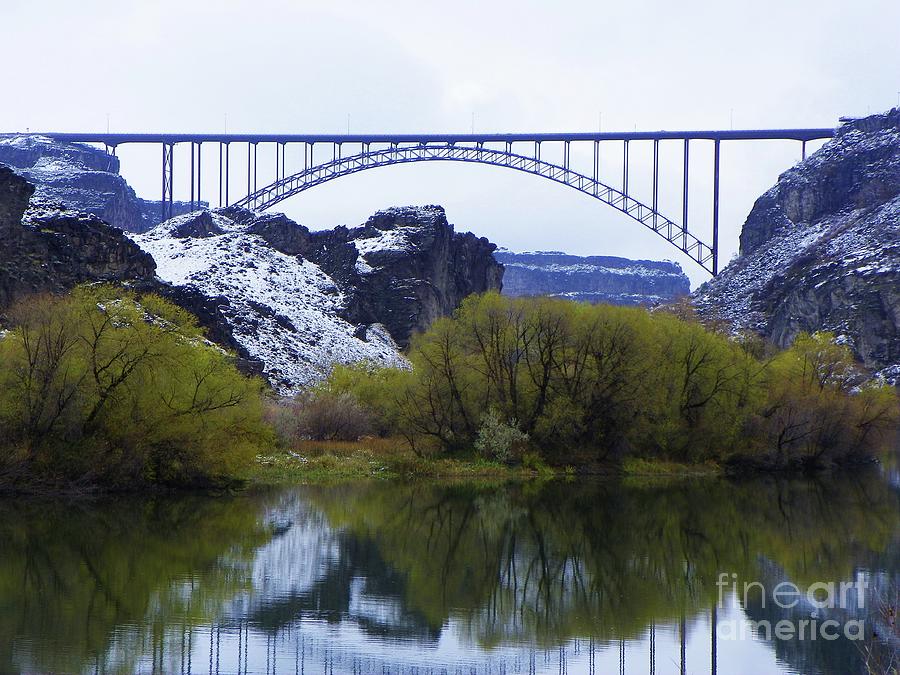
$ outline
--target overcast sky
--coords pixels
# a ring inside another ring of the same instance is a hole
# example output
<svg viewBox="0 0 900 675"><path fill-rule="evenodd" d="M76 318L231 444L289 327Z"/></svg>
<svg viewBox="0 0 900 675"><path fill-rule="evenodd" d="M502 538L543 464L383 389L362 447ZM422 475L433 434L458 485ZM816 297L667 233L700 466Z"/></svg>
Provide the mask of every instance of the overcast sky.
<svg viewBox="0 0 900 675"><path fill-rule="evenodd" d="M243 132L343 132L372 132L470 131L498 132L628 130L834 126L839 116L881 111L898 104L900 85L900 2L896 0L755 0L746 2L558 0L353 1L223 0L0 0L0 41L4 56L0 131L103 131L108 123L113 131L222 131ZM364 172L313 189L277 206L312 229L362 223L371 212L391 205L442 203L452 222L514 250L549 250L677 260L697 285L707 275L654 233L590 198L546 180L495 167L444 163L408 165ZM722 243L725 261L736 251L740 227L753 202L801 153L798 143L744 142L722 145ZM123 173L143 197L160 198L158 151L122 148ZM711 148L692 147L692 221L704 227L710 217ZM677 145L663 146L662 208L673 217L680 214L680 157ZM650 143L631 147L635 165L630 182L636 197L649 196ZM601 160L607 181L617 184L620 149L609 147ZM275 166L260 148L260 179ZM214 176L204 177L204 194L213 196ZM175 197L187 196L185 183Z"/></svg>

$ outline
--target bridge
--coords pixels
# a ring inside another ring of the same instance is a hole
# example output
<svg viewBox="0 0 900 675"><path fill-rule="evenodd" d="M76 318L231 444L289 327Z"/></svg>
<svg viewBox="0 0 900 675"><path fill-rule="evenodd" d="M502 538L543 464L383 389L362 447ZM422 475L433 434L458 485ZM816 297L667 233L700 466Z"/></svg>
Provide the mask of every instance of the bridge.
<svg viewBox="0 0 900 675"><path fill-rule="evenodd" d="M212 170L218 172L218 206L235 205L261 211L317 185L372 168L416 162L439 161L478 163L508 168L542 177L570 187L622 212L669 242L714 276L719 272L719 215L720 143L725 142L775 140L800 142L802 159L806 157L807 142L832 138L835 130L828 128L791 129L566 133L456 134L184 134L78 133L41 133L56 141L101 144L114 156L118 147L127 144L153 144L161 147L161 219L172 217L175 181L174 160L176 146L190 145L190 202L192 209L201 202L202 147L213 145L219 157ZM711 223L689 223L689 184L691 143L713 143L711 211ZM682 175L668 179L681 182L681 218L664 214L659 209L660 163L660 143L679 143L683 158ZM642 197L638 200L633 182L629 184L631 147L638 143L652 144L652 178L649 185L642 186ZM232 145L246 157L247 192L232 200L229 179L232 169ZM606 154L611 143L615 154L621 156L622 180L613 186L600 180L601 144ZM275 160L274 173L259 184L258 146L273 145ZM287 146L302 145L302 163L288 170ZM586 148L590 151L579 156L593 155L592 166L574 166L572 151Z"/></svg>

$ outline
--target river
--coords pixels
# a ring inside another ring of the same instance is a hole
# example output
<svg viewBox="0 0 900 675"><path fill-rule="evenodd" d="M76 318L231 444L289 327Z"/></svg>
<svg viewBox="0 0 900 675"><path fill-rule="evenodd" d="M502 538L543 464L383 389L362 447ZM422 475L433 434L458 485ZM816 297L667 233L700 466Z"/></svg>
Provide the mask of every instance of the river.
<svg viewBox="0 0 900 675"><path fill-rule="evenodd" d="M737 483L716 478L668 482L579 480L521 484L376 482L325 487L289 487L225 497L190 496L122 497L60 502L22 499L0 501L0 672L329 673L416 674L608 673L837 674L864 673L864 661L885 660L896 647L879 594L900 578L900 513L897 488L876 471L823 480L756 479ZM797 625L806 619L810 635L766 638L765 623ZM855 582L848 596L827 606L828 584ZM775 601L779 582L798 588L796 604ZM882 639L861 641L847 631L851 623Z"/></svg>

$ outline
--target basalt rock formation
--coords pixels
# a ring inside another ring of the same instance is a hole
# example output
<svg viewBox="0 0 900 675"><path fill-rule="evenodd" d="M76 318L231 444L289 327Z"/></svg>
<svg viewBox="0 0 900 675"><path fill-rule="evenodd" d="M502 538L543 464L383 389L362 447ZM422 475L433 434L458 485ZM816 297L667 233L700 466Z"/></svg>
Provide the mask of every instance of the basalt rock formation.
<svg viewBox="0 0 900 675"><path fill-rule="evenodd" d="M129 232L144 232L162 220L160 201L140 199L119 173L119 159L99 148L83 144L57 142L37 135L0 138L0 162L13 168L36 187L36 197L41 200L61 204L70 210L94 215L105 222ZM172 202L172 214L177 215L190 211L190 204L185 202Z"/></svg>
<svg viewBox="0 0 900 675"><path fill-rule="evenodd" d="M38 292L60 292L87 281L109 281L148 280L154 278L155 264L152 258L126 237L120 229L109 226L94 215L71 211L61 205L31 200L35 187L7 167L0 165L0 274L0 313L18 299Z"/></svg>
<svg viewBox="0 0 900 675"><path fill-rule="evenodd" d="M703 316L728 321L735 329L756 331L783 347L790 344L800 331L834 331L838 340L850 346L865 365L896 383L900 377L900 107L886 113L845 121L821 149L780 176L778 183L757 200L741 232L741 256L695 293L694 301Z"/></svg>
<svg viewBox="0 0 900 675"><path fill-rule="evenodd" d="M655 305L671 301L690 293L690 282L677 263L660 261L636 260L607 256L581 257L553 251L518 253L503 250L495 253L495 258L504 265L503 293L512 296L549 296L589 302L622 305Z"/></svg>
<svg viewBox="0 0 900 675"><path fill-rule="evenodd" d="M310 234L306 255L345 287L349 297L346 314L355 323L381 322L401 346L405 346L414 332L423 331L437 318L450 314L468 294L501 289L504 268L492 256L495 245L470 233L456 233L441 206L393 208L378 212L359 227L350 229L342 227Z"/></svg>
<svg viewBox="0 0 900 675"><path fill-rule="evenodd" d="M191 213L165 222L134 239L157 260L159 277L175 286L193 288L202 296L228 299L215 307L226 320L229 334L247 357L264 362L263 371L278 390L287 393L326 374L334 364L365 360L384 365L404 365L400 350L415 331L426 329L435 318L449 314L467 294L499 289L503 270L491 255L496 246L473 235L456 233L439 206L394 208L377 213L361 227L312 232L282 214L259 214L236 207Z"/></svg>

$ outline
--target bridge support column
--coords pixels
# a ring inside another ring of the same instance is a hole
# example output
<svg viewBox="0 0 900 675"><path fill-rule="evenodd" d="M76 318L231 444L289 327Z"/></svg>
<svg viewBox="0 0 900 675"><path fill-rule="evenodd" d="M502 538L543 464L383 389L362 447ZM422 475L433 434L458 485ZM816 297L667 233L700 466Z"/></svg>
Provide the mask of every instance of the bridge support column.
<svg viewBox="0 0 900 675"><path fill-rule="evenodd" d="M202 174L202 142L197 142L197 208L200 208L201 196Z"/></svg>
<svg viewBox="0 0 900 675"><path fill-rule="evenodd" d="M230 143L226 143L225 146L225 205L230 206L229 188L230 166Z"/></svg>
<svg viewBox="0 0 900 675"><path fill-rule="evenodd" d="M802 141L802 149L801 147L802 153L802 158L800 159L805 160L806 158L806 147L807 141L803 140L805 141Z"/></svg>
<svg viewBox="0 0 900 675"><path fill-rule="evenodd" d="M713 232L712 253L713 257L712 266L713 277L718 274L718 256L719 224L719 186L720 164L720 140L716 139L714 142L714 170L713 193Z"/></svg>
<svg viewBox="0 0 900 675"><path fill-rule="evenodd" d="M190 144L191 153L190 158L190 179L191 183L190 188L190 211L194 212L195 196L195 144L192 140Z"/></svg>
<svg viewBox="0 0 900 675"><path fill-rule="evenodd" d="M219 173L218 190L218 206L221 208L223 205L222 201L223 197L223 173L222 169L223 153L223 145L220 141L218 151L218 169Z"/></svg>
<svg viewBox="0 0 900 675"><path fill-rule="evenodd" d="M623 140L623 193L626 197L628 194L628 184L629 144L629 140Z"/></svg>
<svg viewBox="0 0 900 675"><path fill-rule="evenodd" d="M659 139L653 139L653 157L652 180L652 204L654 228L656 226L658 214L658 179L659 157Z"/></svg>
<svg viewBox="0 0 900 675"><path fill-rule="evenodd" d="M687 246L688 209L689 177L689 139L684 138L683 163L683 212L682 225L684 236L684 250Z"/></svg>
<svg viewBox="0 0 900 675"><path fill-rule="evenodd" d="M162 147L162 187L161 210L161 217L163 221L167 220L172 217L173 203L173 163L174 143L163 142Z"/></svg>
<svg viewBox="0 0 900 675"><path fill-rule="evenodd" d="M598 193L599 187L599 141L595 140L593 144L593 179L594 183L593 190L595 197Z"/></svg>

